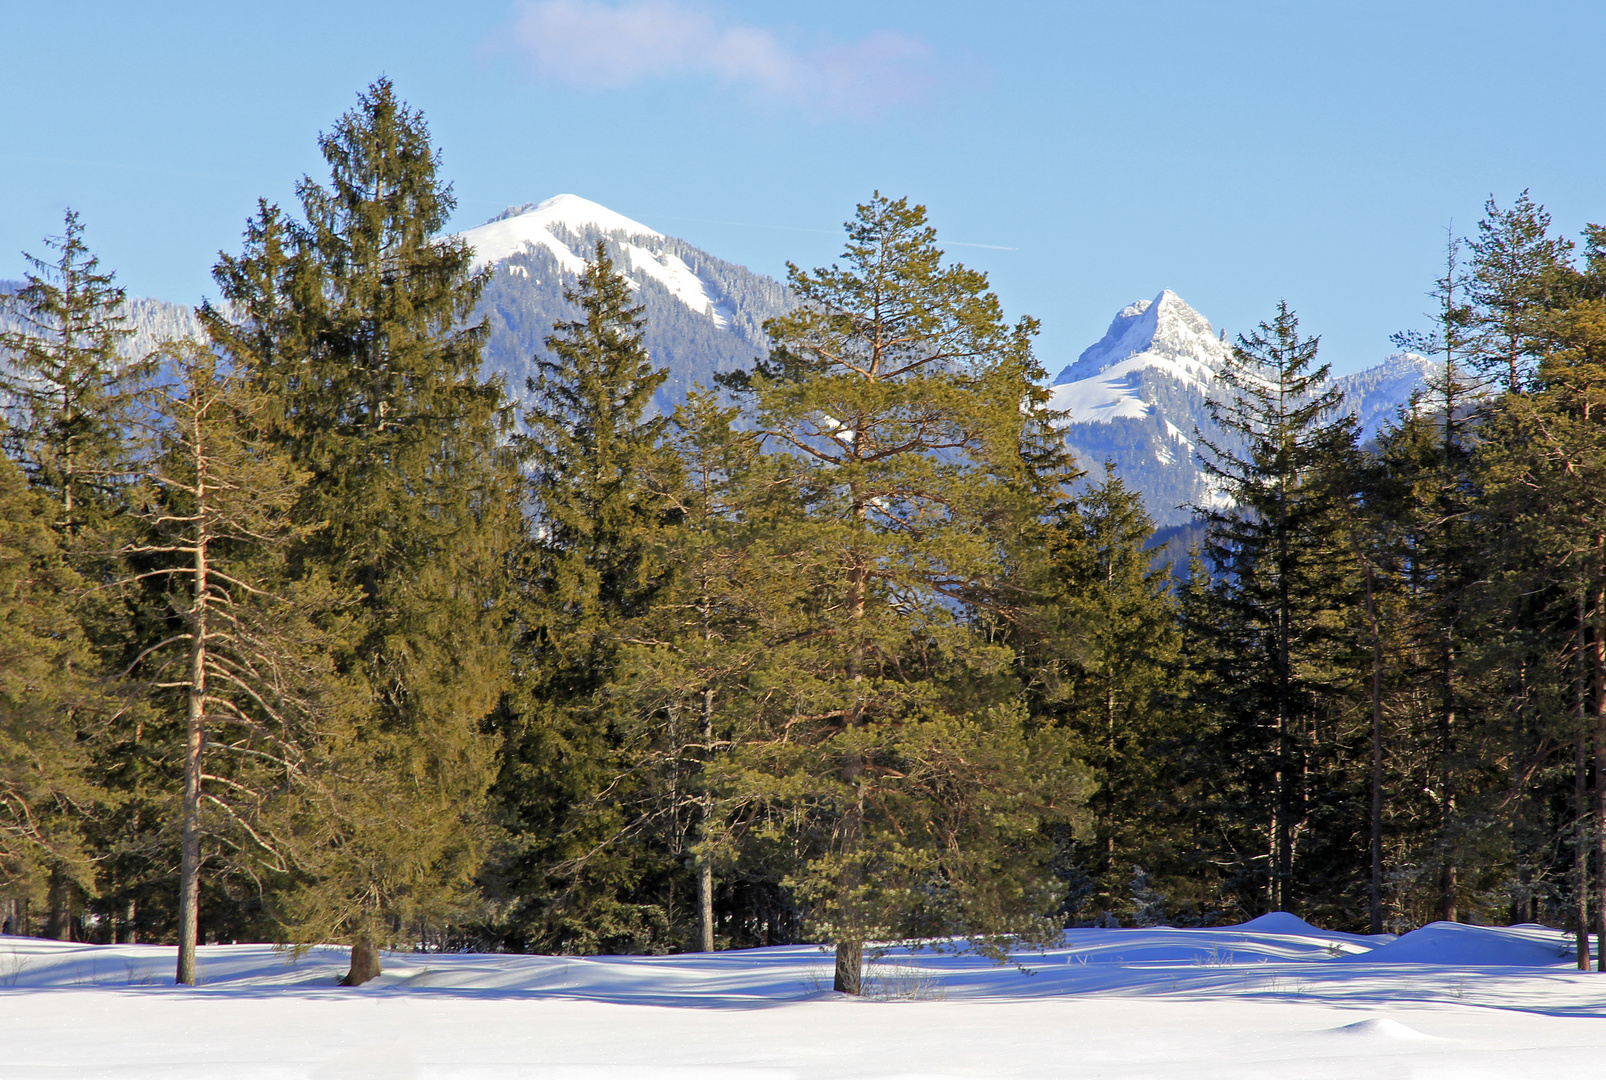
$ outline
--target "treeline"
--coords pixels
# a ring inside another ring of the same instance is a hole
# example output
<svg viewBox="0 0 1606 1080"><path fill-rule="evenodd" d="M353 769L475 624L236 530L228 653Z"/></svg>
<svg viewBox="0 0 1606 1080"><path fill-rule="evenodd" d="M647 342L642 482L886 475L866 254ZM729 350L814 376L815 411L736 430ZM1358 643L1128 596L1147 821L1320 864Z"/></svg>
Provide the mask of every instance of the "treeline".
<svg viewBox="0 0 1606 1080"><path fill-rule="evenodd" d="M193 981L197 940L349 941L354 984L375 975L383 948L651 953L818 940L836 947L836 987L857 993L867 941L956 938L992 954L1049 940L1066 924L1224 923L1283 908L1340 929L1399 929L1435 918L1588 923L1600 918L1606 824L1606 548L1600 516L1606 229L1575 253L1526 195L1451 248L1432 330L1401 341L1442 360L1441 375L1373 446L1364 446L1286 307L1239 342L1212 407L1225 437L1204 451L1221 493L1186 581L1153 564L1151 520L1113 472L1079 490L1032 352L1033 320L1008 324L983 275L945 260L921 207L877 195L856 211L839 264L788 276L797 307L767 324L768 353L664 415L651 405L666 376L643 347L643 311L599 244L521 399L481 371L484 329L470 321L486 284L460 243L438 240L453 204L423 121L381 80L320 141L331 177L299 185L299 215L264 202L215 272L220 302L200 310L208 341L169 343L136 364L119 358L122 293L89 252L75 216L12 302L23 329L6 335L0 549L0 895L9 933L180 944L179 981Z"/></svg>

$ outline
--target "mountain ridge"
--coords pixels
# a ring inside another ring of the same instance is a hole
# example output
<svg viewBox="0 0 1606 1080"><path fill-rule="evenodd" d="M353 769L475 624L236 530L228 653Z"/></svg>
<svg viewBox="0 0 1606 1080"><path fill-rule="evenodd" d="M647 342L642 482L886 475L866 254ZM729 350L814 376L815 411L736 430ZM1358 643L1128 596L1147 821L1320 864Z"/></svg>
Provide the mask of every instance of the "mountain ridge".
<svg viewBox="0 0 1606 1080"><path fill-rule="evenodd" d="M601 242L645 310L644 343L655 362L670 372L653 401L659 412L670 412L697 384L710 385L718 373L749 365L767 352L764 322L789 310L794 302L784 283L724 259L578 195L564 194L509 207L479 225L451 235L473 246L472 267L490 272L476 316L489 324L483 370L502 377L512 397L520 400L554 323L573 320L579 312L565 297ZM1066 412L1065 442L1091 477L1102 475L1104 462L1113 461L1127 485L1140 493L1158 527L1182 526L1194 519L1192 507L1219 503L1197 460L1199 433L1214 442L1222 436L1209 419L1206 400L1232 347L1210 321L1169 288L1135 301L1118 310L1103 336L1062 368L1050 388L1051 406ZM1434 365L1413 353L1394 353L1370 368L1334 379L1369 441L1424 384ZM144 355L163 337L202 335L193 308L150 298L130 298L127 309L136 332L124 347L129 356ZM15 323L0 303L0 329ZM0 295L17 290L19 282L0 282Z"/></svg>

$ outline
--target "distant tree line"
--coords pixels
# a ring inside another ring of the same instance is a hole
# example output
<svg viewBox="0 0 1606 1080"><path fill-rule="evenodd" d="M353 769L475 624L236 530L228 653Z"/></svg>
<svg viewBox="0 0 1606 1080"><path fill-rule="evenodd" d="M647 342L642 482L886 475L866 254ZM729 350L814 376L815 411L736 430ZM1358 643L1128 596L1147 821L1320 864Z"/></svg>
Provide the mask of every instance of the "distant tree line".
<svg viewBox="0 0 1606 1080"><path fill-rule="evenodd" d="M996 956L1053 940L1064 925L1217 924L1284 909L1340 930L1400 930L1431 920L1547 922L1598 932L1606 918L1606 229L1591 225L1577 250L1525 194L1449 245L1429 325L1399 343L1437 358L1439 377L1367 448L1287 305L1238 342L1210 403L1221 438L1199 440L1218 492L1185 580L1150 552L1153 523L1113 471L1079 490L1025 320L1009 324L984 275L946 260L921 207L877 194L856 211L838 264L788 275L796 307L766 323L767 352L664 413L641 306L600 242L536 361L521 416L501 378L483 374L482 274L461 242L439 239L454 203L424 122L382 79L320 140L330 179L298 186L299 214L264 202L214 271L220 302L199 309L207 340L173 340L130 362L123 293L90 252L74 214L12 300L0 377L0 909L10 933L179 944L178 981L194 982L196 944L219 939L351 944L351 985L378 975L386 948L646 954L813 941L835 947L837 989L859 992L866 949L888 940L955 942Z"/></svg>

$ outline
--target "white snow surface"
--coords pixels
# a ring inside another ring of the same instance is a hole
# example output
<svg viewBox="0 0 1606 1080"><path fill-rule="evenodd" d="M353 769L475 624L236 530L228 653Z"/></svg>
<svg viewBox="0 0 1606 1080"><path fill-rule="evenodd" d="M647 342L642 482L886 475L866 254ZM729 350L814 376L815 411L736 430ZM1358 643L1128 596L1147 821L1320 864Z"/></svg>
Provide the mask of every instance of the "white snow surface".
<svg viewBox="0 0 1606 1080"><path fill-rule="evenodd" d="M1068 931L1064 946L1002 966L964 952L894 949L869 964L869 997L852 1000L829 992L831 955L813 945L646 958L387 953L384 976L361 989L336 988L346 950L324 946L297 958L264 945L212 945L199 949L200 987L174 987L172 947L87 945L0 936L0 1075L10 1080L145 1078L209 1080L349 1077L598 1080L1059 1077L1150 1078L1526 1077L1594 1068L1606 1050L1606 975L1574 970L1570 935L1542 926L1489 928L1437 923L1398 938L1327 932L1281 912L1237 926L1202 929L1080 929Z"/></svg>

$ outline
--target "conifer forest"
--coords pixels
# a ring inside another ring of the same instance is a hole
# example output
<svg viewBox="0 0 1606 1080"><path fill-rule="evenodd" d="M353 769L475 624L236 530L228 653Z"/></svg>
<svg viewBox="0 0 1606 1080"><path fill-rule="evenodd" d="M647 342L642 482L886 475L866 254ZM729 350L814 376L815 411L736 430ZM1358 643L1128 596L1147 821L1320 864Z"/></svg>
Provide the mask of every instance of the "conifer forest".
<svg viewBox="0 0 1606 1080"><path fill-rule="evenodd" d="M920 204L877 192L852 210L834 266L790 269L788 310L765 323L768 350L662 408L666 372L645 347L646 318L605 242L597 245L522 387L486 371L480 303L490 278L461 239L441 238L455 202L425 120L382 78L318 139L327 174L300 182L295 205L257 204L236 250L219 254L200 328L130 357L124 293L75 213L33 252L0 343L0 907L6 932L80 941L178 944L177 981L194 983L198 943L349 944L351 985L378 975L385 950L658 955L811 941L833 948L835 989L859 993L868 942L947 938L992 955L1055 940L1066 926L1213 926L1284 910L1338 931L1400 933L1434 920L1547 925L1606 936L1606 225L1563 237L1529 192L1492 197L1472 230L1446 235L1441 271L1397 344L1433 361L1436 375L1377 437L1364 440L1320 356L1318 331L1281 303L1234 343L1196 450L1214 485L1186 573L1156 556L1151 512L1112 468L1085 473L1066 449L1027 318L1009 321L986 276L949 257Z"/></svg>

